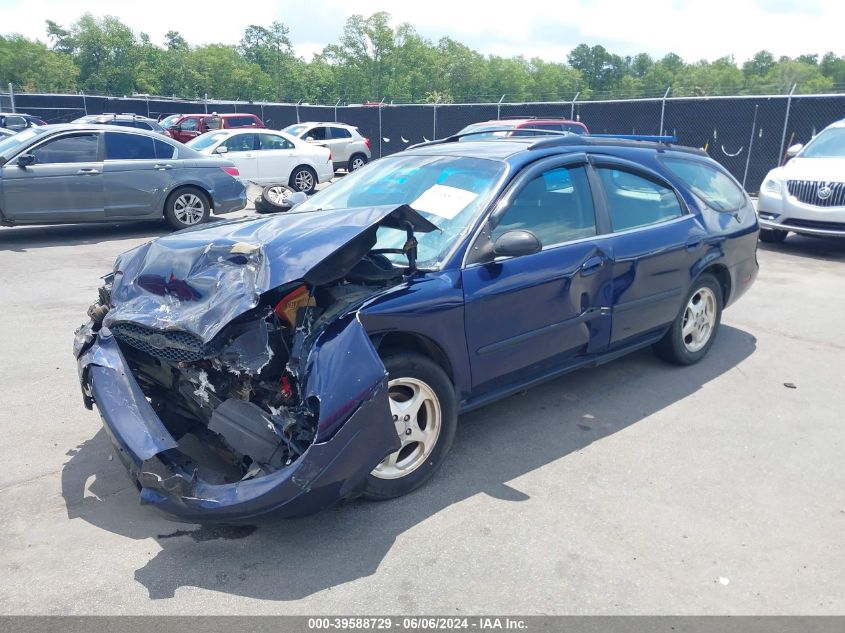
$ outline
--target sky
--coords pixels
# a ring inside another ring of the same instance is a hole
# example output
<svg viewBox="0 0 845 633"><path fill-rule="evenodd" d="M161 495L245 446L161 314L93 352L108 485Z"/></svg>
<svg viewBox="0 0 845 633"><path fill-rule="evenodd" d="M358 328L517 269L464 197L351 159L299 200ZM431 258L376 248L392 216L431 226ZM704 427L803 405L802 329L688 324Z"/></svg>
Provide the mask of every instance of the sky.
<svg viewBox="0 0 845 633"><path fill-rule="evenodd" d="M113 14L136 31L146 33L160 45L167 30L178 30L192 45L213 43L236 44L248 24L268 25L276 19L288 25L297 53L307 59L340 38L345 20L354 12L366 16L383 9L393 15L394 25L407 21L432 42L447 35L484 54L537 56L547 61L565 61L569 51L580 43L599 45L622 56L646 52L658 58L672 51L688 62L733 55L739 64L764 48L778 57L830 52L845 56L842 25L845 20L845 3L841 0L653 0L646 2L599 0L536 0L520 3L491 0L464 2L453 0L354 0L239 0L235 2L203 0L125 2L121 0L0 0L0 35L14 32L46 41L45 20L50 19L66 27L86 11L98 16Z"/></svg>

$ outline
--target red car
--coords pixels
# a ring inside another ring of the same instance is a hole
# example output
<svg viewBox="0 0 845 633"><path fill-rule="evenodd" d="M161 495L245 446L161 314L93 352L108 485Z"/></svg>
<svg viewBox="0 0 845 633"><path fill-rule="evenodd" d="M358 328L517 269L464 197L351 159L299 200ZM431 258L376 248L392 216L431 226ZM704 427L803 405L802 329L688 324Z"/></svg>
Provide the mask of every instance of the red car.
<svg viewBox="0 0 845 633"><path fill-rule="evenodd" d="M160 124L175 140L185 143L206 132L221 129L246 128L267 128L262 120L253 114L239 113L229 113L223 114L213 113L211 114L174 114L163 119Z"/></svg>
<svg viewBox="0 0 845 633"><path fill-rule="evenodd" d="M590 134L587 126L578 121L553 118L542 119L536 118L523 118L517 119L493 120L471 124L462 129L458 134L475 133L483 134L473 134L473 139L487 138L497 136L531 136L537 134L531 130L543 130L562 131L585 135ZM512 132L502 131L512 129ZM489 134L482 133L489 130Z"/></svg>

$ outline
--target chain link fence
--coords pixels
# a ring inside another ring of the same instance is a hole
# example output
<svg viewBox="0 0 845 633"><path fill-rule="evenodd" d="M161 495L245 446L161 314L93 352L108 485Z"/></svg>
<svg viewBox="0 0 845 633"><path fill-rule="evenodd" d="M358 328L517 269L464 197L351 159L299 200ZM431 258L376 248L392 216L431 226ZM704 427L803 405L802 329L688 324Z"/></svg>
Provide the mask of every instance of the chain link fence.
<svg viewBox="0 0 845 633"><path fill-rule="evenodd" d="M150 96L123 98L105 96L13 93L0 93L0 110L25 112L42 118L51 123L68 122L87 114L132 113L156 118L175 113L243 112L258 115L270 128L281 129L293 123L305 121L340 122L356 126L370 139L374 158L398 152L414 144L454 134L471 122L524 117L570 118L584 122L592 133L619 134L675 135L680 144L704 148L710 156L723 165L752 193L757 191L768 170L781 163L786 148L795 143L805 143L828 124L845 117L845 95L796 95L664 98L590 101L577 100L554 102L451 104L375 104L340 106L173 99Z"/></svg>

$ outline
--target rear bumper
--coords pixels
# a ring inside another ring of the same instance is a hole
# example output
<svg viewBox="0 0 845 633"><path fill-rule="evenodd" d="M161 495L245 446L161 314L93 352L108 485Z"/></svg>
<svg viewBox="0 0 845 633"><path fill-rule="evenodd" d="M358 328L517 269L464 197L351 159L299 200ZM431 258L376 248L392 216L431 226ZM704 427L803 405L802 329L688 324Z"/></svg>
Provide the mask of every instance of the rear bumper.
<svg viewBox="0 0 845 633"><path fill-rule="evenodd" d="M233 182L228 187L216 189L213 194L213 213L219 215L238 211L246 207L247 201L246 187L242 181L238 179L232 178Z"/></svg>
<svg viewBox="0 0 845 633"><path fill-rule="evenodd" d="M184 467L186 461L177 443L147 400L131 372L114 338L105 327L96 335L84 326L80 330L88 342L77 349L79 373L86 405L96 404L106 431L118 455L138 489L141 502L176 520L203 523L214 522L237 523L250 522L269 517L292 517L317 511L354 492L377 463L399 445L389 410L386 377L360 401L347 404L345 417L329 440L316 442L294 463L269 475L229 484L209 484Z"/></svg>

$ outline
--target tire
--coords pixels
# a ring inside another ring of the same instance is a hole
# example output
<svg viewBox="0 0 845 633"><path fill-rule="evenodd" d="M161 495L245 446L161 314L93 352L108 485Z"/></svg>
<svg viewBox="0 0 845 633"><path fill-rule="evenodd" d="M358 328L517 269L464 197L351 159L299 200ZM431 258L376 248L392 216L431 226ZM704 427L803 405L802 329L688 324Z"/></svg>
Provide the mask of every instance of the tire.
<svg viewBox="0 0 845 633"><path fill-rule="evenodd" d="M760 229L759 236L760 241L766 243L782 243L785 239L787 237L788 231L775 229Z"/></svg>
<svg viewBox="0 0 845 633"><path fill-rule="evenodd" d="M391 352L384 356L383 361L389 375L390 402L399 436L403 441L415 433L421 440L430 439L430 445L410 439L397 451L386 458L367 476L362 492L363 496L376 500L391 499L408 493L425 483L436 471L443 462L453 442L457 421L457 402L454 387L443 369L429 358L418 353L404 352ZM408 420L402 419L401 404L412 402L415 398L422 398L419 414Z"/></svg>
<svg viewBox="0 0 845 633"><path fill-rule="evenodd" d="M701 360L707 353L715 340L720 323L723 305L723 291L717 279L711 275L705 274L696 279L685 299L681 310L667 333L653 348L659 357L668 362L680 365L691 365Z"/></svg>
<svg viewBox="0 0 845 633"><path fill-rule="evenodd" d="M361 168L368 162L366 156L360 153L356 153L350 157L347 166L347 172L351 173L351 172Z"/></svg>
<svg viewBox="0 0 845 633"><path fill-rule="evenodd" d="M296 191L301 191L309 195L313 193L318 182L316 174L310 167L302 166L295 169L292 173L289 180L289 186Z"/></svg>
<svg viewBox="0 0 845 633"><path fill-rule="evenodd" d="M200 190L192 187L186 187L175 190L168 198L165 204L164 216L168 224L176 230L192 227L206 222L210 216L210 203L206 194Z"/></svg>
<svg viewBox="0 0 845 633"><path fill-rule="evenodd" d="M286 211L290 209L291 205L285 201L290 193L294 193L295 190L285 185L280 184L264 186L260 199L265 213L269 213Z"/></svg>

